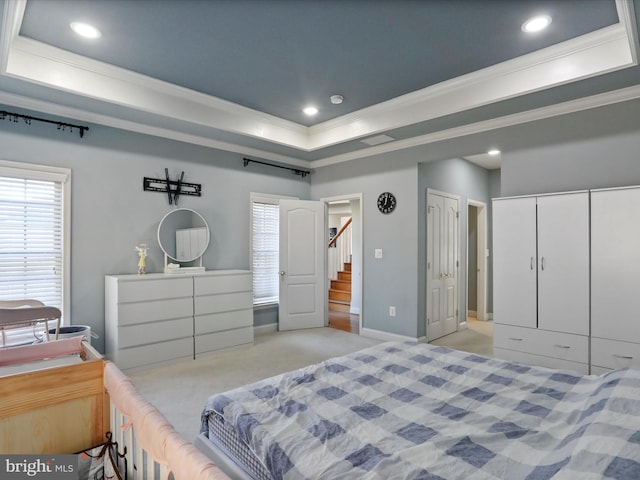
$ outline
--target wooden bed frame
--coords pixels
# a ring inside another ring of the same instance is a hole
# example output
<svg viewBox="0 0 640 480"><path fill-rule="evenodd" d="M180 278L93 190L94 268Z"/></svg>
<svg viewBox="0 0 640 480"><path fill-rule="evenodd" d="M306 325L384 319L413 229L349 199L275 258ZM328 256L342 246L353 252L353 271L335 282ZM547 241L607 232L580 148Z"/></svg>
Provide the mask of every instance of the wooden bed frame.
<svg viewBox="0 0 640 480"><path fill-rule="evenodd" d="M109 428L109 400L104 388L104 361L99 353L86 342L82 342L82 357L84 361L80 363L7 376L0 379L0 432L0 451L4 454L71 454L105 442L105 435Z"/></svg>

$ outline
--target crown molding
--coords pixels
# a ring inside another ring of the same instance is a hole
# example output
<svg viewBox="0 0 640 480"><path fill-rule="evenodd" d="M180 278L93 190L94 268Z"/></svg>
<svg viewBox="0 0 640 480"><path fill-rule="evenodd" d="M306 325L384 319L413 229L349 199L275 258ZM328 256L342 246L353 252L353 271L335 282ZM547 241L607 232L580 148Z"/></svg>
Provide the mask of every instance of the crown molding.
<svg viewBox="0 0 640 480"><path fill-rule="evenodd" d="M600 94L513 114L443 130L402 140L386 143L381 145L318 160L311 161L311 168L315 169L358 159L405 149L480 133L568 114L632 100L640 99L640 85L634 86Z"/></svg>
<svg viewBox="0 0 640 480"><path fill-rule="evenodd" d="M310 127L311 149L320 148L371 135L377 134L416 123L452 114L556 86L635 65L624 25L617 24L536 52L447 81L314 126Z"/></svg>
<svg viewBox="0 0 640 480"><path fill-rule="evenodd" d="M278 162L309 169L311 165L309 161L237 144L215 140L207 137L187 133L134 121L125 120L121 118L96 113L70 107L66 107L50 102L0 91L0 104L4 104L53 115L76 119L82 121L133 132L221 150Z"/></svg>
<svg viewBox="0 0 640 480"><path fill-rule="evenodd" d="M637 64L637 37L631 0L616 0L620 23L533 53L493 66L309 127L285 120L214 97L84 57L20 36L19 30L27 0L5 0L0 37L0 74L51 88L129 108L162 118L174 119L189 124L240 135L288 147L303 152L313 152L331 146L504 100ZM310 162L186 133L177 132L116 117L72 109L42 101L49 113L175 139L288 163L321 165L325 162L337 163L338 159L360 158L364 152L394 150L396 146L413 142L424 143L424 139L439 134L431 134ZM444 131L464 131L467 126ZM496 120L474 124L490 124Z"/></svg>

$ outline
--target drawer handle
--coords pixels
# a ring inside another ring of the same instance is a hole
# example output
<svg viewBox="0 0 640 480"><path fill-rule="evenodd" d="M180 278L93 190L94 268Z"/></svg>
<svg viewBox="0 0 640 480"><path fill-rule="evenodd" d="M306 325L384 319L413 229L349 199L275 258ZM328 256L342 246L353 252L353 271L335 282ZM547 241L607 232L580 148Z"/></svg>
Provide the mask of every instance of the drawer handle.
<svg viewBox="0 0 640 480"><path fill-rule="evenodd" d="M618 358L630 360L633 359L633 356L629 356L623 355L613 354L613 356Z"/></svg>
<svg viewBox="0 0 640 480"><path fill-rule="evenodd" d="M556 344L554 346L559 348L568 349L572 347L569 345L564 345Z"/></svg>
<svg viewBox="0 0 640 480"><path fill-rule="evenodd" d="M524 340L521 338L509 337L509 340L520 341Z"/></svg>

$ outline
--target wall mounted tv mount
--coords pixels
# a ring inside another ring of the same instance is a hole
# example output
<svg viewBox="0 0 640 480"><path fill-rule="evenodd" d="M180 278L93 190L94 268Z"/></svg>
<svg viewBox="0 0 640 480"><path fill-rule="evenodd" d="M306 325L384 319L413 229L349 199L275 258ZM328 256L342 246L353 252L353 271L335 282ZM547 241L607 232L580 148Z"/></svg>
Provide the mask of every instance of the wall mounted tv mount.
<svg viewBox="0 0 640 480"><path fill-rule="evenodd" d="M144 177L143 182L143 191L152 191L166 193L168 197L169 205L173 204L178 205L178 199L180 195L201 196L201 184L183 182L184 174L183 170L178 180L170 180L168 170L169 169L165 168L165 178L163 179Z"/></svg>

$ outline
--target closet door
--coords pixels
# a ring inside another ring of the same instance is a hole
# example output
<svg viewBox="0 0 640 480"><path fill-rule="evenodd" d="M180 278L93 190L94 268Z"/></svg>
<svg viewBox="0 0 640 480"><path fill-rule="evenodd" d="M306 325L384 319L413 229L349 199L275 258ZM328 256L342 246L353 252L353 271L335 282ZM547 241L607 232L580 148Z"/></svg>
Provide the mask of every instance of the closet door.
<svg viewBox="0 0 640 480"><path fill-rule="evenodd" d="M593 191L591 195L592 267L592 337L640 343L640 188L629 188L613 190Z"/></svg>
<svg viewBox="0 0 640 480"><path fill-rule="evenodd" d="M587 192L580 193L542 196L537 199L538 243L538 328L547 330L585 335L589 335L589 197Z"/></svg>
<svg viewBox="0 0 640 480"><path fill-rule="evenodd" d="M536 287L536 197L525 197L524 198L498 199L493 202L493 252L494 270L494 323L500 323L535 328L537 324Z"/></svg>

